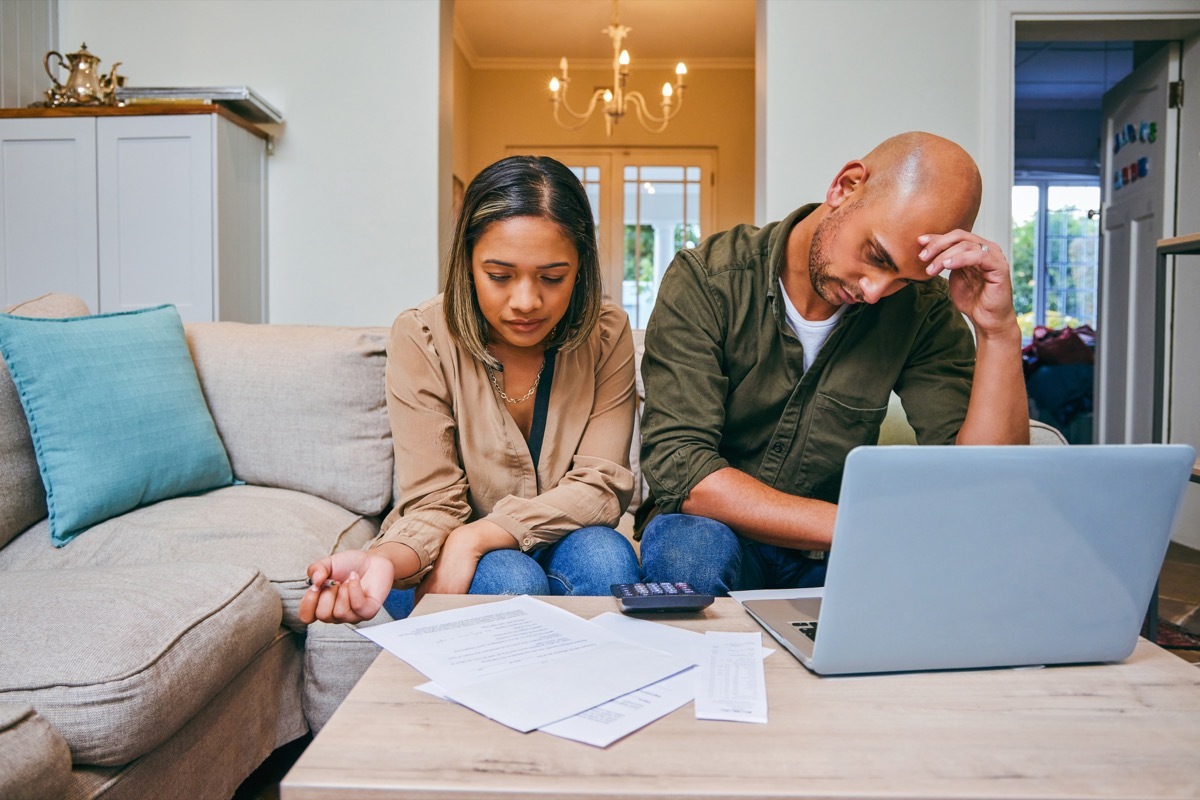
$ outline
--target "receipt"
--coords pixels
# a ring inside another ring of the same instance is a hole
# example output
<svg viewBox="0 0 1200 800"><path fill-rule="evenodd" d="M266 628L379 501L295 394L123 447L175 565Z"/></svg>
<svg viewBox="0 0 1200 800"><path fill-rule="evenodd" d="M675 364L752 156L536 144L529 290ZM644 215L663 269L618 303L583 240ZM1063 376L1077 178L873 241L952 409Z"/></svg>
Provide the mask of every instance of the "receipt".
<svg viewBox="0 0 1200 800"><path fill-rule="evenodd" d="M767 703L762 655L761 633L738 633L709 631L697 646L696 659L699 663L695 709L696 718L701 719L767 723Z"/></svg>

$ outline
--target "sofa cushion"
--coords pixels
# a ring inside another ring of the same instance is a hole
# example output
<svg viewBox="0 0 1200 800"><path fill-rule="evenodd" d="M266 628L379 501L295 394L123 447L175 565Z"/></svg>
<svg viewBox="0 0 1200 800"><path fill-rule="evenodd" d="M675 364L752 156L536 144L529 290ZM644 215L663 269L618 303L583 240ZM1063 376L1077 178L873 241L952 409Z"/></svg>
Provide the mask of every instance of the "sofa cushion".
<svg viewBox="0 0 1200 800"><path fill-rule="evenodd" d="M75 764L116 765L128 763L165 742L276 638L281 614L279 599L260 572L251 567L198 562L178 562L152 565L6 572L6 589L22 602L8 602L0 623L0 701L28 703L67 740Z"/></svg>
<svg viewBox="0 0 1200 800"><path fill-rule="evenodd" d="M8 800L33 800L66 796L71 774L71 755L65 739L29 705L0 702L0 796Z"/></svg>
<svg viewBox="0 0 1200 800"><path fill-rule="evenodd" d="M15 535L47 515L45 492L38 469L33 443L23 409L5 364L0 358L0 548ZM50 294L4 309L4 312L29 317L55 318L81 316L89 313L87 306L81 299L68 295Z"/></svg>
<svg viewBox="0 0 1200 800"><path fill-rule="evenodd" d="M170 305L130 312L61 319L45 319L0 315L0 345L30 427L48 508L50 533L55 545L62 546L87 527L140 505L233 483L229 463L199 387L177 310Z"/></svg>
<svg viewBox="0 0 1200 800"><path fill-rule="evenodd" d="M199 496L175 498L133 511L93 527L66 548L52 548L45 533L45 521L36 524L0 551L0 571L97 567L182 561L208 561L247 566L262 571L283 600L285 625L300 632L305 628L298 618L298 606L306 588L307 568L312 561L343 549L362 548L378 531L378 524L317 497L289 490L235 485Z"/></svg>
<svg viewBox="0 0 1200 800"><path fill-rule="evenodd" d="M364 515L378 515L387 510L392 495L393 455L385 398L385 348L387 329L320 326L262 325L222 322L188 324L187 334L198 374L217 428L227 448L235 476L246 483L308 492Z"/></svg>

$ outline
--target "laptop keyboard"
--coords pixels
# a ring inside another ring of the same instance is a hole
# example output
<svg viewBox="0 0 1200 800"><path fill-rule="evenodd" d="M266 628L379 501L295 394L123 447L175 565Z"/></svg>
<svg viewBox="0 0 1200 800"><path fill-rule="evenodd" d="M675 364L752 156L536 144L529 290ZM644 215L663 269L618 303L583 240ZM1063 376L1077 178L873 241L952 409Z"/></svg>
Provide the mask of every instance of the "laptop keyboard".
<svg viewBox="0 0 1200 800"><path fill-rule="evenodd" d="M790 623L794 628L811 640L815 641L818 623L815 621L799 621Z"/></svg>

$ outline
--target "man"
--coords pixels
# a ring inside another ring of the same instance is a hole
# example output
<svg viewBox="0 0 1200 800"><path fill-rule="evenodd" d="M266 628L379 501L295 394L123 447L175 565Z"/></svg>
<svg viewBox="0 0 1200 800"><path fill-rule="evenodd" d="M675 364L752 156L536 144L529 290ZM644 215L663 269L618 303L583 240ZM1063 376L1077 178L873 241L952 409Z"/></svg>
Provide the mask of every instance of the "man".
<svg viewBox="0 0 1200 800"><path fill-rule="evenodd" d="M822 586L845 458L854 446L876 443L891 391L896 390L921 444L1028 444L1028 416L1021 364L1021 336L1014 311L1009 265L997 244L970 233L981 199L981 180L975 163L961 146L919 131L893 137L838 171L822 204L802 207L783 220L763 227L738 226L679 253L664 276L646 334L642 465L654 498L653 516L643 530L641 549L646 581L690 581L699 591L723 595L732 589ZM951 485L954 476L929 475L929 481Z"/></svg>

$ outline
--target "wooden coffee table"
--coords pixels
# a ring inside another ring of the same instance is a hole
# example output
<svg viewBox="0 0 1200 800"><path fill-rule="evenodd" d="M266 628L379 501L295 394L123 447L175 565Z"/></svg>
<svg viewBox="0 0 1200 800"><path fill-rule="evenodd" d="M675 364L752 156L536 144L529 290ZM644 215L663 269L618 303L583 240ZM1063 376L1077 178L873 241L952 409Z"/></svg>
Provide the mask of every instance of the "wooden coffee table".
<svg viewBox="0 0 1200 800"><path fill-rule="evenodd" d="M521 734L463 708L414 690L424 676L384 651L282 782L282 799L337 798L499 799L538 798L682 800L686 798L985 798L1200 797L1200 670L1142 639L1132 656L1121 664L828 678L815 677L779 647L765 662L769 725L696 721L691 703L603 750L541 733ZM703 613L654 617L693 630L760 631L734 600L720 599ZM612 598L543 598L586 618L617 608ZM502 599L435 595L421 601L418 614Z"/></svg>

